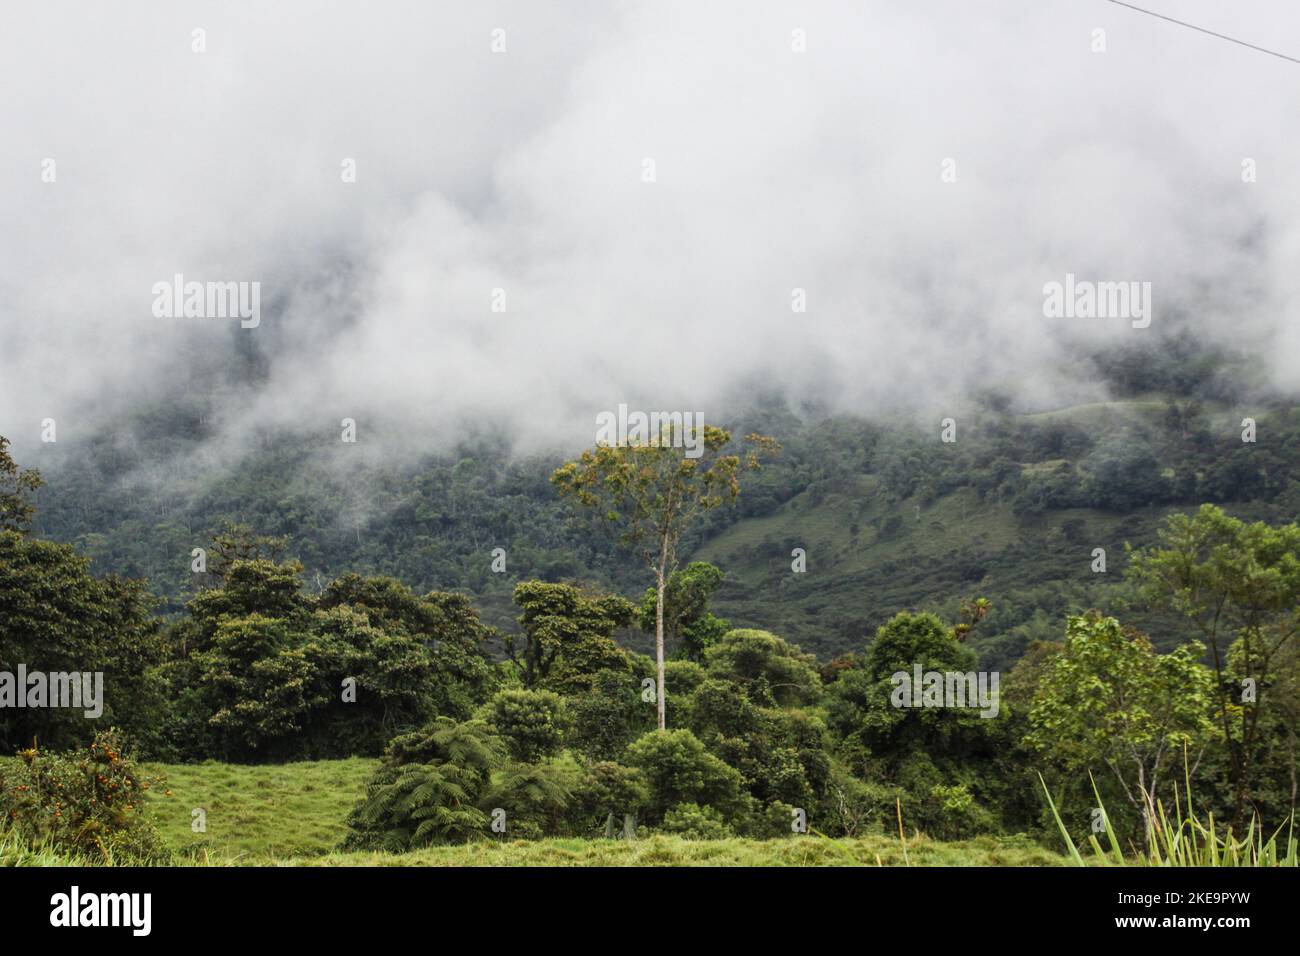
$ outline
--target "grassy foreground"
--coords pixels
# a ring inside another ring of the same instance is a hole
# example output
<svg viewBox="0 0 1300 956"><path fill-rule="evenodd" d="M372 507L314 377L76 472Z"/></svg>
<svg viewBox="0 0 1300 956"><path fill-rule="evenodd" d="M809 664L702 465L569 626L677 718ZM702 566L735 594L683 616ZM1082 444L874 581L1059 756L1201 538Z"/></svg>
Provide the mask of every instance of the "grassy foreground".
<svg viewBox="0 0 1300 956"><path fill-rule="evenodd" d="M378 760L355 758L344 760L300 762L282 765L249 766L208 762L193 765L145 764L141 770L164 781L150 798L153 817L166 844L177 853L176 864L205 866L811 866L1067 866L1069 859L1022 837L981 837L966 841L942 842L909 832L905 848L896 836L876 835L834 841L814 834L775 840L732 839L696 841L660 834L629 842L598 839L562 838L533 841L494 839L463 845L433 847L405 854L365 852L343 853L336 849L346 832L346 820ZM27 849L9 837L0 837L0 866L81 866L79 861L48 849ZM194 809L204 810L206 833L192 830Z"/></svg>
<svg viewBox="0 0 1300 956"><path fill-rule="evenodd" d="M354 757L346 760L312 761L278 765L250 766L207 762L189 765L144 764L144 772L163 777L164 787L154 790L153 816L166 845L180 852L205 851L211 860L235 864L261 862L294 856L315 856L332 851L346 834L345 818L364 790L364 783L379 761ZM205 811L206 833L192 831L194 809Z"/></svg>
<svg viewBox="0 0 1300 956"><path fill-rule="evenodd" d="M813 835L771 840L733 839L693 841L667 835L653 835L631 842L596 839L556 839L506 842L486 841L467 845L435 847L400 855L353 853L281 861L291 865L362 866L891 866L905 865L899 840L876 836L846 840L831 840ZM907 863L922 866L1063 866L1069 861L1024 839L984 837L962 842L942 843L920 837L908 839Z"/></svg>
<svg viewBox="0 0 1300 956"><path fill-rule="evenodd" d="M434 847L406 854L340 853L335 849L346 832L345 821L376 761L356 758L271 766L238 766L211 762L194 765L146 765L147 772L163 776L169 796L155 790L154 815L166 843L199 865L374 866L775 866L936 865L1019 866L1065 865L1069 860L1026 839L985 837L948 844L909 834L905 853L897 837L874 835L851 840L831 840L814 835L767 841L743 839L692 841L660 834L631 842L573 838L536 841L487 840L467 845ZM191 831L193 809L202 808L206 814L206 834Z"/></svg>

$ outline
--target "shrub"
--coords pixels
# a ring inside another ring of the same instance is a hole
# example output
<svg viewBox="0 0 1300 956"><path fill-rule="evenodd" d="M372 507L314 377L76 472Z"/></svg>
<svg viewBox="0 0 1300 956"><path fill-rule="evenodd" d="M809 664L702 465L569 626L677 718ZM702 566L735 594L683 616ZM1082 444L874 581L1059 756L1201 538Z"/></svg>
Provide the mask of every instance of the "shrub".
<svg viewBox="0 0 1300 956"><path fill-rule="evenodd" d="M811 827L808 808L798 807L778 800L763 807L760 812L754 814L748 835L762 839L767 839L791 837L800 831L795 830L794 825L799 818L798 812L803 811L805 824Z"/></svg>
<svg viewBox="0 0 1300 956"><path fill-rule="evenodd" d="M843 765L837 764L832 766L827 803L827 818L833 828L832 834L853 838L871 833L896 831L897 801L901 800L903 793L901 789L881 782L862 780Z"/></svg>
<svg viewBox="0 0 1300 956"><path fill-rule="evenodd" d="M20 752L18 761L0 769L0 827L28 846L45 848L98 863L162 863L168 857L145 807L146 792L162 781L141 776L131 758L125 755L123 743L116 729L99 733L86 748L56 754L32 749Z"/></svg>
<svg viewBox="0 0 1300 956"><path fill-rule="evenodd" d="M659 828L662 832L675 834L691 840L703 840L722 839L733 837L735 833L715 808L706 806L702 807L694 803L683 803L668 809Z"/></svg>
<svg viewBox="0 0 1300 956"><path fill-rule="evenodd" d="M507 689L499 692L491 699L485 709L485 718L505 740L513 756L519 761L532 762L540 758L553 756L561 746L566 725L565 700L554 692L541 690Z"/></svg>
<svg viewBox="0 0 1300 956"><path fill-rule="evenodd" d="M625 825L634 825L636 816L649 800L649 791L641 770L608 761L600 761L587 768L580 788L579 799L586 813L589 827L602 826L607 836L612 836L618 819L623 819Z"/></svg>
<svg viewBox="0 0 1300 956"><path fill-rule="evenodd" d="M668 694L677 697L684 697L694 692L707 677L707 673L701 665L689 660L672 659L665 662L665 683Z"/></svg>
<svg viewBox="0 0 1300 956"><path fill-rule="evenodd" d="M965 784L958 784L952 786L936 785L931 788L926 808L931 822L926 829L930 835L943 840L965 839L982 833L996 832L996 825L989 811L977 803Z"/></svg>
<svg viewBox="0 0 1300 956"><path fill-rule="evenodd" d="M727 814L738 813L742 808L741 789L741 773L705 749L704 745L688 730L656 730L641 737L627 749L628 763L641 769L645 775L650 793L649 808L653 817L661 820L668 809L681 803L696 803L712 805Z"/></svg>

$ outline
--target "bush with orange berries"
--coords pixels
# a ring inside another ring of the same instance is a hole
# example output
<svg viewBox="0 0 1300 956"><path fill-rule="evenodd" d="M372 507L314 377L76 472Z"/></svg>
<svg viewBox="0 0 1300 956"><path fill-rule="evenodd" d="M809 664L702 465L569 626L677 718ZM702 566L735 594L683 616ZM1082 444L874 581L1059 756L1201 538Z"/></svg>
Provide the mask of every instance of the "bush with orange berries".
<svg viewBox="0 0 1300 956"><path fill-rule="evenodd" d="M19 760L0 768L0 832L11 831L32 847L49 847L95 863L164 863L167 855L144 805L147 792L162 781L141 776L133 760L124 754L124 744L116 729L99 733L87 747L60 753L30 749L19 752Z"/></svg>

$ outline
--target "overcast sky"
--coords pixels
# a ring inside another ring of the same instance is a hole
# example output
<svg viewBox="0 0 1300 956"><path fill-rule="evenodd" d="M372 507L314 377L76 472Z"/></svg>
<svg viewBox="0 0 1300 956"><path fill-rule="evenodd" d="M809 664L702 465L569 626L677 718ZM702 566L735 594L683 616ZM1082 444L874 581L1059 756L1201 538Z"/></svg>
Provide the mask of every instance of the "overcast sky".
<svg viewBox="0 0 1300 956"><path fill-rule="evenodd" d="M257 423L336 431L341 416L436 444L473 425L508 428L524 447L591 444L596 412L617 407L696 410L721 421L755 382L868 415L956 407L977 387L1003 386L1034 407L1068 404L1098 394L1073 360L1082 348L1129 343L1170 330L1255 351L1261 384L1300 387L1299 66L1097 0L857 2L522 2L168 3L51 2L11 6L0 34L0 433L31 446L45 417L57 418L61 442L110 423L134 402L211 383L195 370L226 361L233 343L254 346L270 363L263 387L220 398L217 415L232 447ZM1143 5L1300 58L1300 5L1257 1L1149 0ZM1152 282L1154 323L1043 317L1043 285L1065 277ZM192 281L260 281L263 319L255 330L220 318L155 318L152 287L179 272ZM793 289L805 289L807 312L792 312ZM1242 182L1244 159L1255 160L1257 182ZM505 312L492 312L493 289L505 290ZM342 181L346 159L356 160L356 182Z"/></svg>

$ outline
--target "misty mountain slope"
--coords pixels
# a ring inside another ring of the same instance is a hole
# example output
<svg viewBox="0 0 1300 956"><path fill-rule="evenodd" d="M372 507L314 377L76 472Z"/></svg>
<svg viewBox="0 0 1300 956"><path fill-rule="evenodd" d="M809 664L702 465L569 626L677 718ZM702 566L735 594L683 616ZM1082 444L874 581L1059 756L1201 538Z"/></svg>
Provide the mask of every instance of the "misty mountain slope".
<svg viewBox="0 0 1300 956"><path fill-rule="evenodd" d="M957 442L942 443L937 427L926 429L840 417L801 420L780 403L751 412L734 431L761 430L782 440L782 455L748 478L737 507L711 513L684 543L681 558L711 560L727 573L716 607L736 625L773 630L824 658L863 648L880 625L901 608L930 608L952 620L962 598L985 596L995 608L971 639L988 666L1007 666L1032 638L1058 637L1064 613L1092 606L1119 612L1125 544L1150 545L1163 514L1214 500L1242 517L1287 521L1300 511L1300 411L1286 402L1255 403L1259 441L1241 442L1239 404L1147 392L1109 402L1023 415L985 409L961 416ZM518 457L500 440L471 441L413 464L387 461L382 445L358 451L317 435L281 435L236 460L223 462L217 478L193 474L189 463L207 454L206 436L198 419L142 409L136 425L81 446L60 443L32 463L46 469L36 532L76 543L99 570L146 578L172 612L203 582L190 571L191 549L205 545L224 520L242 521L261 534L285 536L312 590L345 571L390 574L418 590L466 590L498 628L515 628L512 586L524 579L575 580L637 598L650 580L636 559L617 550L611 538L580 525L547 482L560 457ZM1165 646L1181 635L1129 614ZM492 550L506 549L506 572L492 573ZM1094 548L1106 549L1107 572L1092 571ZM792 549L804 548L807 572L792 571Z"/></svg>
<svg viewBox="0 0 1300 956"><path fill-rule="evenodd" d="M727 568L729 576L717 602L719 612L739 624L761 624L825 658L847 651L862 650L882 624L902 609L931 609L955 621L960 597L986 596L995 608L972 641L990 667L1010 664L1032 637L1056 637L1065 612L1091 606L1111 609L1118 597L1125 541L1138 545L1153 543L1159 519L1168 509L1146 509L1129 515L1071 508L1043 517L1016 517L1010 504L980 502L976 491L967 487L924 506L915 498L892 504L880 499L874 478L864 478L858 491L829 496L816 504L806 492L771 517L743 520L707 543L696 556ZM1107 572L1091 571L1093 547L1107 549ZM807 572L793 572L791 550L797 546L806 550Z"/></svg>
<svg viewBox="0 0 1300 956"><path fill-rule="evenodd" d="M1016 659L1030 640L1059 638L1063 616L1093 607L1118 614L1150 632L1158 646L1171 646L1185 638L1179 622L1126 607L1122 580L1127 548L1154 545L1164 516L1213 499L1245 519L1292 521L1300 504L1295 408L1284 405L1259 416L1259 427L1271 436L1268 450L1239 441L1236 414L1222 403L1182 405L1166 396L1148 394L1139 398L1075 406L1017 417L1021 425L1076 428L1094 437L1090 452L1007 463L1009 481L972 471L945 494L922 491L899 498L875 474L803 491L769 515L738 522L707 541L696 555L727 569L729 575L717 601L721 612L747 626L766 626L824 657L861 649L898 609L928 609L955 621L961 599L985 596L994 608L971 639L986 666L1005 667ZM795 547L805 550L806 572L793 571ZM1105 571L1094 570L1097 548L1105 550ZM1125 436L1118 462L1110 456L1117 436Z"/></svg>

